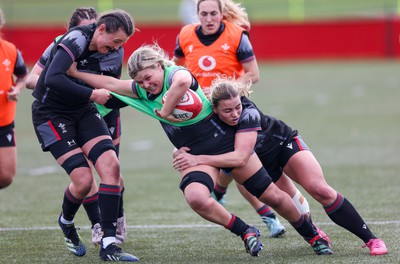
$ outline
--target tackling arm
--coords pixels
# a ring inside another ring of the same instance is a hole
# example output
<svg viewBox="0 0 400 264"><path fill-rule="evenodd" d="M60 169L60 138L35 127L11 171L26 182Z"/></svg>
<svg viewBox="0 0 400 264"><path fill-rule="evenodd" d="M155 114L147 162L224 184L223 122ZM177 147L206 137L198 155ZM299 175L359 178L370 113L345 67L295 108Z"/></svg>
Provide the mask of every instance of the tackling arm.
<svg viewBox="0 0 400 264"><path fill-rule="evenodd" d="M111 76L101 75L78 71L76 67L76 62L70 68L67 73L71 76L81 80L93 87L97 89L103 88L121 95L128 96L134 98L138 97L133 93L132 88L132 80L120 80Z"/></svg>
<svg viewBox="0 0 400 264"><path fill-rule="evenodd" d="M234 167L241 167L247 164L248 161L254 150L253 150L256 143L257 137L257 131L253 131L249 132L240 132L235 134L235 140L234 151L218 155L194 155L187 153L182 153L175 157L173 161L173 166L175 169L182 170L193 166L202 165L207 165L215 167L223 168Z"/></svg>

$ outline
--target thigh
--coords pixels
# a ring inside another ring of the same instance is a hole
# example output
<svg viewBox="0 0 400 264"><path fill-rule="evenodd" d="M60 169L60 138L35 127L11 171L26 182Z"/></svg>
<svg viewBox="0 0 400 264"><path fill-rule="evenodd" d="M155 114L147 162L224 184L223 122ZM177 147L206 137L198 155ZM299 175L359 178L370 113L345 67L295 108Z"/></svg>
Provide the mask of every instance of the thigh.
<svg viewBox="0 0 400 264"><path fill-rule="evenodd" d="M291 137L290 136L288 141L284 141L273 138L266 144L263 150L259 152L259 157L262 162L264 167L268 172L274 182L277 182L280 178L283 172L283 168L284 168L291 157L297 153L301 151L309 150L308 146L303 142L300 136L296 135L297 136Z"/></svg>
<svg viewBox="0 0 400 264"><path fill-rule="evenodd" d="M223 187L225 186L226 187L233 181L233 177L230 174L230 172L228 172L222 169L221 171L220 169L220 173L219 173L217 182L218 184L219 185Z"/></svg>
<svg viewBox="0 0 400 264"><path fill-rule="evenodd" d="M83 146L90 141L97 138L107 138L111 139L111 137L106 124L97 110L94 106L92 106L87 108L85 112L82 113L76 125L76 130L77 132L79 145L82 147ZM103 139L99 139L99 141Z"/></svg>
<svg viewBox="0 0 400 264"><path fill-rule="evenodd" d="M234 168L231 172L231 174L236 182L240 184L242 184L253 175L262 168L262 164L258 157L254 152L250 157L248 161L245 166L238 168L240 167Z"/></svg>
<svg viewBox="0 0 400 264"><path fill-rule="evenodd" d="M279 190L280 189L287 193L292 197L295 195L298 189L297 188L291 179L284 173L283 173L279 180L274 183L278 186Z"/></svg>
<svg viewBox="0 0 400 264"><path fill-rule="evenodd" d="M120 110L118 109L113 109L113 110L103 117L109 132L113 140L118 139L121 135L121 129Z"/></svg>
<svg viewBox="0 0 400 264"><path fill-rule="evenodd" d="M293 155L289 160L284 168L284 171L286 175L306 189L308 192L317 186L326 185L322 170L318 162L310 151L300 151Z"/></svg>
<svg viewBox="0 0 400 264"><path fill-rule="evenodd" d="M49 151L51 145L58 143L61 145L65 144L65 148L74 148L79 145L76 128L76 123L77 117L72 113L68 113L58 112L45 106L38 103L34 103L32 111L32 118L34 129L43 151ZM58 156L56 153L55 157L63 155L65 153L60 153Z"/></svg>
<svg viewBox="0 0 400 264"><path fill-rule="evenodd" d="M291 140L286 143L286 145L283 145L282 148L281 154L279 160L279 164L281 168L285 167L287 163L290 159L293 156L297 153L303 151L310 151L309 147L306 144L302 139L301 136L297 135L298 136L294 136Z"/></svg>
<svg viewBox="0 0 400 264"><path fill-rule="evenodd" d="M119 147L121 139L121 135L122 131L121 126L120 109L113 109L113 110L103 117L107 127L112 139L113 143L116 148L116 151L118 157L119 155Z"/></svg>
<svg viewBox="0 0 400 264"><path fill-rule="evenodd" d="M17 151L15 146L9 146L7 147L0 147L0 176L5 175L15 174L16 170L17 156Z"/></svg>
<svg viewBox="0 0 400 264"><path fill-rule="evenodd" d="M278 181L281 176L283 172L280 161L282 151L283 147L283 139L279 139L274 137L272 137L264 141L261 146L257 147L256 150L258 156L261 161L263 166L267 171L270 176L274 182Z"/></svg>

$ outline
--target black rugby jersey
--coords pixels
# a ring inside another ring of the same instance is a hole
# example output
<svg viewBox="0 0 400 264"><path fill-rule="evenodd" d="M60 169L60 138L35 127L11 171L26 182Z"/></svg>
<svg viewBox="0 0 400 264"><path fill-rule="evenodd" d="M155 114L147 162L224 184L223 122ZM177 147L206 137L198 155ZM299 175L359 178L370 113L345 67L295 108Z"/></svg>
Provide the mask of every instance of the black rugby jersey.
<svg viewBox="0 0 400 264"><path fill-rule="evenodd" d="M62 91L46 85L46 75L56 53L61 48L65 50L77 64L77 70L97 74L102 74L118 78L121 76L124 53L122 46L118 51L112 50L106 54L102 54L95 51L89 51L89 45L96 28L95 24L75 27L69 31L60 38L56 40L54 44L48 47L42 56L39 61L39 65L45 66L36 87L32 95L43 104L60 109L76 109L90 102L89 98L91 94L91 87L79 80L64 74L64 78L60 78L60 81L66 81L65 76L70 82L71 89L63 89Z"/></svg>
<svg viewBox="0 0 400 264"><path fill-rule="evenodd" d="M271 116L265 115L250 99L246 97L241 98L243 109L243 111L238 124L238 130L259 127L261 128L258 133L257 141L256 145L256 149L262 148L264 142L271 138L277 138L283 142L287 140L293 136L294 131L287 124L282 121Z"/></svg>

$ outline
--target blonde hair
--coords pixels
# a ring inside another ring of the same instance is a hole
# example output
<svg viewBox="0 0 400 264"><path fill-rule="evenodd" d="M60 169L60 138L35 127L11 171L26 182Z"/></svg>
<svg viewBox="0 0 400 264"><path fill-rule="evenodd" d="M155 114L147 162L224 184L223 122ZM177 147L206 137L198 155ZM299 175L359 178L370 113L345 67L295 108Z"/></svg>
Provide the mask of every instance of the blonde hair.
<svg viewBox="0 0 400 264"><path fill-rule="evenodd" d="M233 2L232 0L211 0L217 2L221 13L222 13L224 19L246 29L247 31L250 30L251 25L250 24L246 10L240 3ZM196 0L197 12L198 14L200 2L201 3L205 1L210 1L208 0Z"/></svg>
<svg viewBox="0 0 400 264"><path fill-rule="evenodd" d="M154 68L158 62L164 70L168 66L174 65L174 62L170 60L166 52L157 44L151 45L143 45L132 53L132 54L129 58L127 63L127 67L128 75L133 79L135 78L138 72L147 68Z"/></svg>
<svg viewBox="0 0 400 264"><path fill-rule="evenodd" d="M236 80L230 77L224 76L217 76L213 81L211 85L211 93L210 100L213 107L217 108L221 100L226 100L231 99L238 96L244 96L249 97L251 92L250 89L252 84L251 82L245 83Z"/></svg>

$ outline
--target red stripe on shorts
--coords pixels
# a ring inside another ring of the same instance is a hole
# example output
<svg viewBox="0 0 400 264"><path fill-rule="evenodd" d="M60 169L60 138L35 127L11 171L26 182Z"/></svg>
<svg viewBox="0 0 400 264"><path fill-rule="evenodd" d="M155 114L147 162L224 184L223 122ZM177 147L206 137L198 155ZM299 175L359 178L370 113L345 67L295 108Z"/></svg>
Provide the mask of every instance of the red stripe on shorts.
<svg viewBox="0 0 400 264"><path fill-rule="evenodd" d="M57 139L57 140L61 140L61 138L58 133L54 126L53 125L50 120L47 122L49 126L53 132Z"/></svg>

